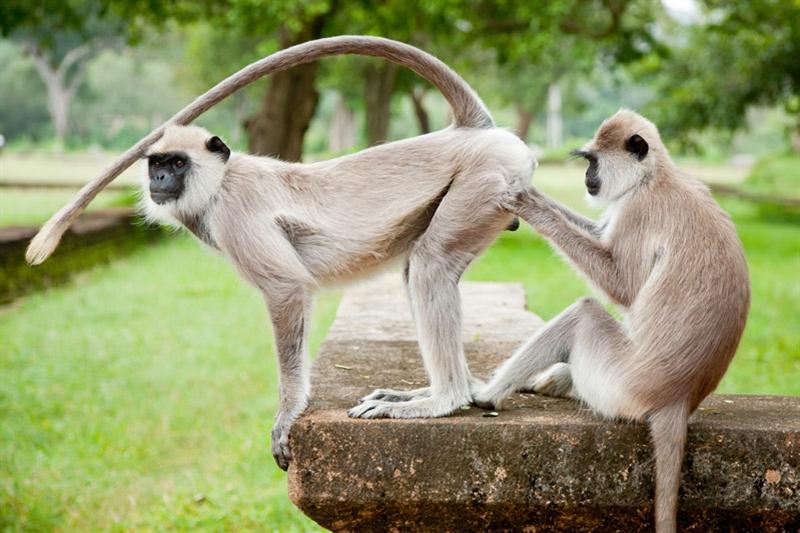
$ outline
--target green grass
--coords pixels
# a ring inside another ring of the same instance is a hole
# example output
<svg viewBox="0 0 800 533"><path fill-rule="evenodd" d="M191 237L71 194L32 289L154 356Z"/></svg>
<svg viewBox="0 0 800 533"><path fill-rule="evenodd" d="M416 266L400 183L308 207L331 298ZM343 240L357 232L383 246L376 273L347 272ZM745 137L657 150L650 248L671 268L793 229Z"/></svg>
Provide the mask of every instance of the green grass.
<svg viewBox="0 0 800 533"><path fill-rule="evenodd" d="M0 495L0 525L15 530L177 529L240 530L244 529L307 530L313 527L287 500L284 474L275 467L268 448L268 431L277 403L277 381L266 315L260 296L239 281L228 266L184 236L146 249L107 268L99 268L80 277L74 284L29 297L0 314ZM311 345L317 347L334 312L335 294L320 297Z"/></svg>
<svg viewBox="0 0 800 533"><path fill-rule="evenodd" d="M276 368L264 304L254 290L244 285L223 260L183 236L163 241L107 266L82 274L73 283L27 297L0 312L0 529L13 531L80 530L179 530L228 531L251 530L297 531L316 528L287 499L285 477L269 455L268 432L277 404ZM726 200L724 206L733 213L746 248L753 283L753 306L743 342L720 392L800 394L800 282L800 227L761 219L751 205ZM466 279L523 282L531 309L549 319L589 289L538 237L524 227L516 233L505 232L493 247L471 267ZM542 189L576 206L581 206L581 166L543 166L533 179ZM327 292L319 298L313 323L312 348L316 350L333 316L339 295Z"/></svg>
<svg viewBox="0 0 800 533"><path fill-rule="evenodd" d="M98 175L105 167L113 162L119 154L103 152L67 152L63 153L31 152L15 152L6 150L0 153L0 181L47 182L75 184L83 184ZM115 183L136 184L141 170L138 165L134 165L115 180Z"/></svg>
<svg viewBox="0 0 800 533"><path fill-rule="evenodd" d="M745 184L748 189L759 192L780 196L800 198L800 154L791 152L782 152L765 157L757 162L752 169Z"/></svg>
<svg viewBox="0 0 800 533"><path fill-rule="evenodd" d="M73 197L80 186L100 173L104 167L112 162L117 154L84 152L78 153L48 154L36 152L28 153L18 153L5 151L0 154L0 183L9 181L33 183L40 182L74 184L76 189L34 189L0 188L0 227L12 225L37 225L42 223ZM109 191L100 194L89 206L89 210L93 210L113 206L130 204L130 193L122 191ZM136 184L139 170L136 165L117 178L115 183Z"/></svg>
<svg viewBox="0 0 800 533"><path fill-rule="evenodd" d="M76 191L62 190L56 190L5 188L0 188L0 227L14 225L39 225L45 221L74 196ZM122 205L130 205L131 195L124 191L108 191L100 194L90 205L88 211Z"/></svg>

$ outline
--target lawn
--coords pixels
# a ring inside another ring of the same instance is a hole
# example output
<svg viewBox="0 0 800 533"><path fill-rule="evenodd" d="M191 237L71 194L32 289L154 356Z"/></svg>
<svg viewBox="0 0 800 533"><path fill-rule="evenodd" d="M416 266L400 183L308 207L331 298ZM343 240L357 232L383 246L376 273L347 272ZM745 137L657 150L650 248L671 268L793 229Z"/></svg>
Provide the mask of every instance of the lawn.
<svg viewBox="0 0 800 533"><path fill-rule="evenodd" d="M82 274L71 284L30 296L0 311L0 528L11 530L180 530L227 531L250 530L299 531L316 529L286 498L285 475L275 467L268 450L268 429L277 404L277 379L266 314L260 297L238 279L223 260L183 236L167 239L107 266ZM747 252L753 284L753 306L742 346L719 391L731 393L800 394L800 282L800 227L784 222L763 220L749 204L726 200L723 205L733 213ZM525 228L515 233L506 232L468 272L467 279L523 282L531 309L548 319L589 290L537 236ZM581 206L581 166L544 166L533 179L546 191L575 206ZM317 299L311 347L317 348L334 314L339 295L332 291Z"/></svg>
<svg viewBox="0 0 800 533"><path fill-rule="evenodd" d="M11 225L31 225L40 224L73 197L79 186L98 175L106 165L110 164L117 155L102 152L92 153L72 153L56 154L3 152L0 156L0 185L4 182L20 182L31 183L42 182L74 185L74 190L64 189L25 189L0 187L0 227ZM90 205L90 210L130 203L131 194L118 190L101 193ZM137 183L138 167L134 166L122 174L115 182L130 185Z"/></svg>

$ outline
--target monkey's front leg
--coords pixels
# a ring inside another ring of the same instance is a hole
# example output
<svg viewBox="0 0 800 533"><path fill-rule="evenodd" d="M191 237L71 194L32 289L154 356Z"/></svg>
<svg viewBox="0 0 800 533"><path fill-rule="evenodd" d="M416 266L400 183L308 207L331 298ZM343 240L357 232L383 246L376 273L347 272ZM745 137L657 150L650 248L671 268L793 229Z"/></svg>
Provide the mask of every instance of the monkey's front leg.
<svg viewBox="0 0 800 533"><path fill-rule="evenodd" d="M601 242L599 238L573 222L558 209L553 207L551 201L534 188L530 188L517 196L514 210L538 232L562 251L578 269L579 269L613 301L627 307L631 303L634 292L630 279L623 275L611 249Z"/></svg>
<svg viewBox="0 0 800 533"><path fill-rule="evenodd" d="M283 287L279 290L273 289L265 294L273 326L280 373L280 404L271 435L271 451L280 469L287 470L291 458L289 447L289 433L294 420L300 415L307 405L310 384L307 366L307 353L306 342L310 302L310 297L303 287Z"/></svg>

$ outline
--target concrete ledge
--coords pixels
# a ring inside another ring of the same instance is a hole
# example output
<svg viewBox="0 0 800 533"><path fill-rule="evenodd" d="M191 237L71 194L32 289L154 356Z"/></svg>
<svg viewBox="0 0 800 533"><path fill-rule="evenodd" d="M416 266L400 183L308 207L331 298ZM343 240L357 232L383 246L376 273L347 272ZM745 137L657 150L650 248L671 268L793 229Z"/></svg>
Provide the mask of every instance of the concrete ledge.
<svg viewBox="0 0 800 533"><path fill-rule="evenodd" d="M474 407L447 418L423 420L355 420L347 418L345 409L376 387L413 388L426 382L404 296L397 277L377 280L348 293L312 370L312 399L309 409L292 429L291 443L294 459L289 471L289 494L296 505L319 524L335 531L460 531L485 530L562 531L648 531L651 527L653 480L652 454L645 426L602 421L574 402L519 394L508 409L491 419ZM679 522L686 531L795 531L800 529L800 398L735 396L715 396L706 400L691 422L681 490ZM524 308L524 293L519 285L464 283L465 342L471 369L483 378L542 322Z"/></svg>

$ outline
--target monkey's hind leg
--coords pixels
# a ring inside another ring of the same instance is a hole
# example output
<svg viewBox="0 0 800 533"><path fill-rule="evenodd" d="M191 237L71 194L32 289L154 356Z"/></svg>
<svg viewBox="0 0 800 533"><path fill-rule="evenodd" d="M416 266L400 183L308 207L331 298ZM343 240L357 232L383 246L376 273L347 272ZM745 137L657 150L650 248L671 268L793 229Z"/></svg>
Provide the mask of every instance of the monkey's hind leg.
<svg viewBox="0 0 800 533"><path fill-rule="evenodd" d="M475 403L483 407L501 407L503 400L516 391L540 388L543 393L555 392L559 396L565 395L582 400L607 417L617 417L634 410L620 372L622 361L629 360L630 342L621 325L594 299L583 298L568 308L541 328L531 339L510 358L501 365L485 389L475 397Z"/></svg>
<svg viewBox="0 0 800 533"><path fill-rule="evenodd" d="M504 400L514 392L531 389L537 378L557 364L566 362L572 347L575 329L580 317L580 309L578 304L574 304L544 325L522 346L499 366L486 386L474 396L474 403L485 408L501 408Z"/></svg>
<svg viewBox="0 0 800 533"><path fill-rule="evenodd" d="M429 395L395 402L369 397L349 411L350 416L368 418L382 417L401 418L412 418L444 416L471 402L473 383L477 387L480 383L472 379L464 356L461 335L461 307L458 282L466 267L513 219L513 215L501 208L499 199L509 186L505 177L495 174L471 174L457 177L435 213L428 228L415 245L410 256L407 277L409 294L424 364L431 383Z"/></svg>

